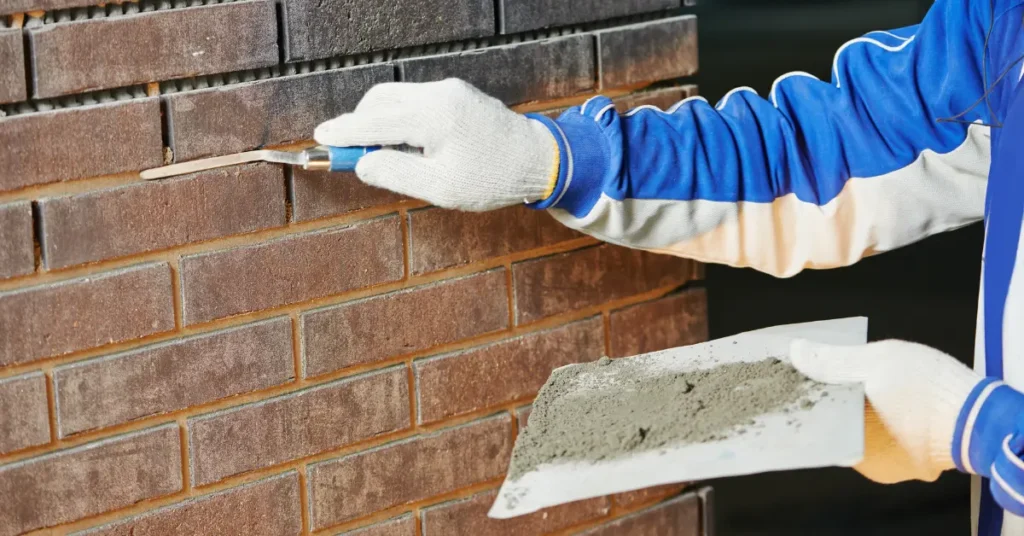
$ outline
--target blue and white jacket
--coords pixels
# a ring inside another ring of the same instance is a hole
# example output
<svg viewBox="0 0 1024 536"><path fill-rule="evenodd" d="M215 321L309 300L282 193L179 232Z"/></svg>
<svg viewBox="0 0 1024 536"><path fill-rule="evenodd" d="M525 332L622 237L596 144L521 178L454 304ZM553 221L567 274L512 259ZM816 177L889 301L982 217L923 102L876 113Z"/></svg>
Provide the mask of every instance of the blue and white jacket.
<svg viewBox="0 0 1024 536"><path fill-rule="evenodd" d="M983 286L977 333L976 369L989 378L977 387L961 410L952 452L958 468L985 478L978 488L979 535L1024 534L1024 432L1024 325L1024 247L1020 247L1024 194L1024 0L938 0L920 25L875 33L850 41L837 51L830 84L800 71L779 78L766 98L749 88L735 89L714 106L697 96L664 111L645 105L620 116L609 99L599 96L553 120L537 116L556 136L562 157L554 195L532 206L550 210L562 223L608 242L705 261L753 268L785 278L807 268L837 267L984 219L986 227Z"/></svg>

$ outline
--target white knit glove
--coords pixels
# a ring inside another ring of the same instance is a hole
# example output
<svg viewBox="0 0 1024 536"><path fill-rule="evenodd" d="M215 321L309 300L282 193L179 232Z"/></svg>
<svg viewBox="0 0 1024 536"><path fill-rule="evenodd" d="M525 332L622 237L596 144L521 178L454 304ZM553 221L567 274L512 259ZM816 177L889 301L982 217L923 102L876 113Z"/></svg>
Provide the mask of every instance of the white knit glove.
<svg viewBox="0 0 1024 536"><path fill-rule="evenodd" d="M423 149L423 156L384 149L367 155L356 164L356 174L368 184L427 201L441 207L471 211L485 211L543 199L550 195L558 167L558 147L552 134L542 123L512 112L502 102L483 93L463 80L449 79L430 83L388 83L374 86L364 97L354 111L323 123L316 128L315 139L320 144L340 147L387 145L407 145Z"/></svg>
<svg viewBox="0 0 1024 536"><path fill-rule="evenodd" d="M943 471L955 468L952 458L953 431L961 408L973 388L982 378L970 369L944 353L921 345L895 340L855 346L830 346L799 340L791 345L792 364L810 379L826 383L863 383L868 401L865 417L865 458L855 469L869 479L882 483L895 483L910 480L935 481Z"/></svg>

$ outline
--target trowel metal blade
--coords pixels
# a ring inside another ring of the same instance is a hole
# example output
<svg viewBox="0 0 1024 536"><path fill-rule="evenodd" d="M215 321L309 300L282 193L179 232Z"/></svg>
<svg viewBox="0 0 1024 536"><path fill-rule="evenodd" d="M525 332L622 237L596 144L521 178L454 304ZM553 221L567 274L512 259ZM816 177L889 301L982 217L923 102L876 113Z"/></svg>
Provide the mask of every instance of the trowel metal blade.
<svg viewBox="0 0 1024 536"><path fill-rule="evenodd" d="M141 172L141 178L145 180L153 180L188 174L211 169L261 161L294 165L304 165L306 158L305 152L294 152L263 150L258 150L197 160L155 168Z"/></svg>

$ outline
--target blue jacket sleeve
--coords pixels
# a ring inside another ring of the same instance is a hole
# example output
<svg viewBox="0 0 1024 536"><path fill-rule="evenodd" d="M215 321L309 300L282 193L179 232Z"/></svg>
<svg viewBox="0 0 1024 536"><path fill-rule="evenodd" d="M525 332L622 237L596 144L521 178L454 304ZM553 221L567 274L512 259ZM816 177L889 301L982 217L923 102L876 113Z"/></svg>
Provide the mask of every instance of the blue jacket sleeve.
<svg viewBox="0 0 1024 536"><path fill-rule="evenodd" d="M609 242L706 261L753 268L779 276L790 276L806 268L825 268L849 265L869 254L885 251L982 219L989 158L989 129L983 125L937 121L968 109L984 90L981 59L990 14L987 1L938 0L920 25L886 32L874 32L845 44L836 52L831 84L799 71L778 78L766 99L745 87L730 92L715 107L700 98L690 98L665 111L645 106L620 115L610 99L599 96L553 120L538 117L553 133L561 149L560 170L554 194L533 207L550 210L564 224ZM989 122L983 105L965 117L970 121Z"/></svg>

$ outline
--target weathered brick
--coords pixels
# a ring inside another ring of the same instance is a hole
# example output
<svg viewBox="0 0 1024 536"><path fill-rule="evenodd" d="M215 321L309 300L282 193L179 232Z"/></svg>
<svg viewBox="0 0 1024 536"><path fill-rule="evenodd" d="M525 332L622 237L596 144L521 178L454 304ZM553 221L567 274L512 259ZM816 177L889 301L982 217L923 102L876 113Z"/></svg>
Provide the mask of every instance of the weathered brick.
<svg viewBox="0 0 1024 536"><path fill-rule="evenodd" d="M375 65L292 76L174 94L166 97L173 153L176 160L181 161L218 154L238 152L273 144L310 139L314 129L319 123L353 109L365 92L376 83L392 81L394 70L390 65Z"/></svg>
<svg viewBox="0 0 1024 536"><path fill-rule="evenodd" d="M0 192L38 184L139 170L161 165L163 161L161 125L159 101L155 97L131 101L94 105L21 115L0 119L0 168ZM42 147L61 147L62 158L54 159L51 151L39 150Z"/></svg>
<svg viewBox="0 0 1024 536"><path fill-rule="evenodd" d="M28 30L31 46L35 97L44 98L90 90L119 87L174 78L243 70L271 66L278 62L277 29L274 2L267 0L250 0L223 4L45 25Z"/></svg>
<svg viewBox="0 0 1024 536"><path fill-rule="evenodd" d="M174 179L138 183L74 195L39 200L39 211L42 222L42 257L47 267L52 269L202 241L228 235L244 233L286 224L284 176L280 166L269 164L253 164L205 171Z"/></svg>
<svg viewBox="0 0 1024 536"><path fill-rule="evenodd" d="M551 315L591 306L645 292L674 283L684 283L694 272L693 262L687 260L608 245L605 245L513 264L513 279L515 287L517 323L527 323Z"/></svg>
<svg viewBox="0 0 1024 536"><path fill-rule="evenodd" d="M697 95L697 85L686 85L677 87L661 89L630 94L613 100L619 113L625 113L640 106L654 106L662 110L666 111L676 104L685 99Z"/></svg>
<svg viewBox="0 0 1024 536"><path fill-rule="evenodd" d="M25 201L0 205L0 279L29 274L35 270L32 211L30 202Z"/></svg>
<svg viewBox="0 0 1024 536"><path fill-rule="evenodd" d="M23 13L31 11L49 11L96 4L95 0L5 0L0 5L0 15L19 13Z"/></svg>
<svg viewBox="0 0 1024 536"><path fill-rule="evenodd" d="M398 194L367 185L358 179L354 172L308 171L294 168L290 182L292 202L292 216L295 221L305 221L342 214L371 207L389 204L408 199Z"/></svg>
<svg viewBox="0 0 1024 536"><path fill-rule="evenodd" d="M48 443L50 439L50 430L45 376L40 371L11 378L0 380L0 454Z"/></svg>
<svg viewBox="0 0 1024 536"><path fill-rule="evenodd" d="M704 342L708 339L708 331L706 293L702 288L686 291L657 300L614 311L610 315L610 357L628 357L646 353Z"/></svg>
<svg viewBox="0 0 1024 536"><path fill-rule="evenodd" d="M141 337L173 329L175 325L171 293L170 269L165 263L151 263L66 281L0 293L0 330L6 334L0 340L0 366L30 362L43 358Z"/></svg>
<svg viewBox="0 0 1024 536"><path fill-rule="evenodd" d="M410 427L408 380L406 368L399 366L383 371L345 379L307 390L189 420L192 476L195 485L204 485L229 476L307 456L405 428Z"/></svg>
<svg viewBox="0 0 1024 536"><path fill-rule="evenodd" d="M629 492L620 493L613 496L614 503L624 508L632 508L649 502L661 500L667 497L679 494L686 488L686 484L670 484L668 485L657 486Z"/></svg>
<svg viewBox="0 0 1024 536"><path fill-rule="evenodd" d="M430 208L409 212L410 252L410 268L415 275L536 248L580 237L581 235L556 221L548 213L524 207L512 207L501 210L486 212L467 212Z"/></svg>
<svg viewBox="0 0 1024 536"><path fill-rule="evenodd" d="M259 323L166 343L147 348L60 367L54 371L59 433L63 437L83 431L112 425L155 414L182 409L216 400L281 384L294 377L294 365L291 342L291 321L285 317Z"/></svg>
<svg viewBox="0 0 1024 536"><path fill-rule="evenodd" d="M352 366L369 363L508 328L507 289L504 270L495 270L486 273L309 312L301 316L305 375L310 377Z"/></svg>
<svg viewBox="0 0 1024 536"><path fill-rule="evenodd" d="M285 50L288 61L320 58L431 43L452 41L495 34L493 0L394 0L387 2L368 2L361 0L285 0L284 5Z"/></svg>
<svg viewBox="0 0 1024 536"><path fill-rule="evenodd" d="M582 533L587 536L616 536L626 534L633 536L702 536L700 517L700 501L696 495L690 494L659 504L634 514L618 519Z"/></svg>
<svg viewBox="0 0 1024 536"><path fill-rule="evenodd" d="M415 366L419 404L419 422L427 423L535 394L545 382L553 369L567 364L596 360L604 354L603 324L600 316L558 328L509 340L460 353L416 361Z"/></svg>
<svg viewBox="0 0 1024 536"><path fill-rule="evenodd" d="M421 515L424 535L520 536L549 534L607 514L609 510L609 500L604 497L566 504L510 519L491 519L486 516L497 496L497 492L489 491L478 494L466 499L453 501L424 509Z"/></svg>
<svg viewBox="0 0 1024 536"><path fill-rule="evenodd" d="M215 319L311 299L401 279L404 269L400 223L398 217L392 216L339 229L331 229L298 235L250 246L183 257L181 263L183 316L185 324L195 324Z"/></svg>
<svg viewBox="0 0 1024 536"><path fill-rule="evenodd" d="M128 506L140 501L173 493L182 489L182 473L178 426L166 425L141 432L114 438L0 467L0 516L0 536L10 536L71 521Z"/></svg>
<svg viewBox="0 0 1024 536"><path fill-rule="evenodd" d="M11 30L0 30L0 103L8 103L26 100L27 95L22 32L16 28Z"/></svg>
<svg viewBox="0 0 1024 536"><path fill-rule="evenodd" d="M670 19L641 23L597 32L597 40L600 59L600 79L602 88L611 88L688 76L697 72L698 66L697 39L697 18L691 14Z"/></svg>
<svg viewBox="0 0 1024 536"><path fill-rule="evenodd" d="M453 77L464 79L488 94L508 104L565 97L592 90L595 86L594 59L594 40L591 34L579 34L559 38L480 49L471 51L412 59L400 63L405 82L428 82Z"/></svg>
<svg viewBox="0 0 1024 536"><path fill-rule="evenodd" d="M337 536L415 536L416 532L415 518L410 513L402 516L364 528L341 533Z"/></svg>
<svg viewBox="0 0 1024 536"><path fill-rule="evenodd" d="M221 492L192 499L120 522L78 534L84 536L160 536L174 534L198 536L216 536L230 534L253 536L284 536L301 534L302 527L298 474L292 472Z"/></svg>
<svg viewBox="0 0 1024 536"><path fill-rule="evenodd" d="M529 417L532 411L532 405L516 409L517 426L520 431L524 429L527 425Z"/></svg>
<svg viewBox="0 0 1024 536"><path fill-rule="evenodd" d="M377 511L452 491L466 486L500 477L506 470L512 446L509 414L488 419L387 445L364 452L311 465L308 472L311 510L311 529L318 530Z"/></svg>
<svg viewBox="0 0 1024 536"><path fill-rule="evenodd" d="M514 33L548 27L563 26L679 7L679 0L586 0L571 2L555 0L502 0L502 33Z"/></svg>

